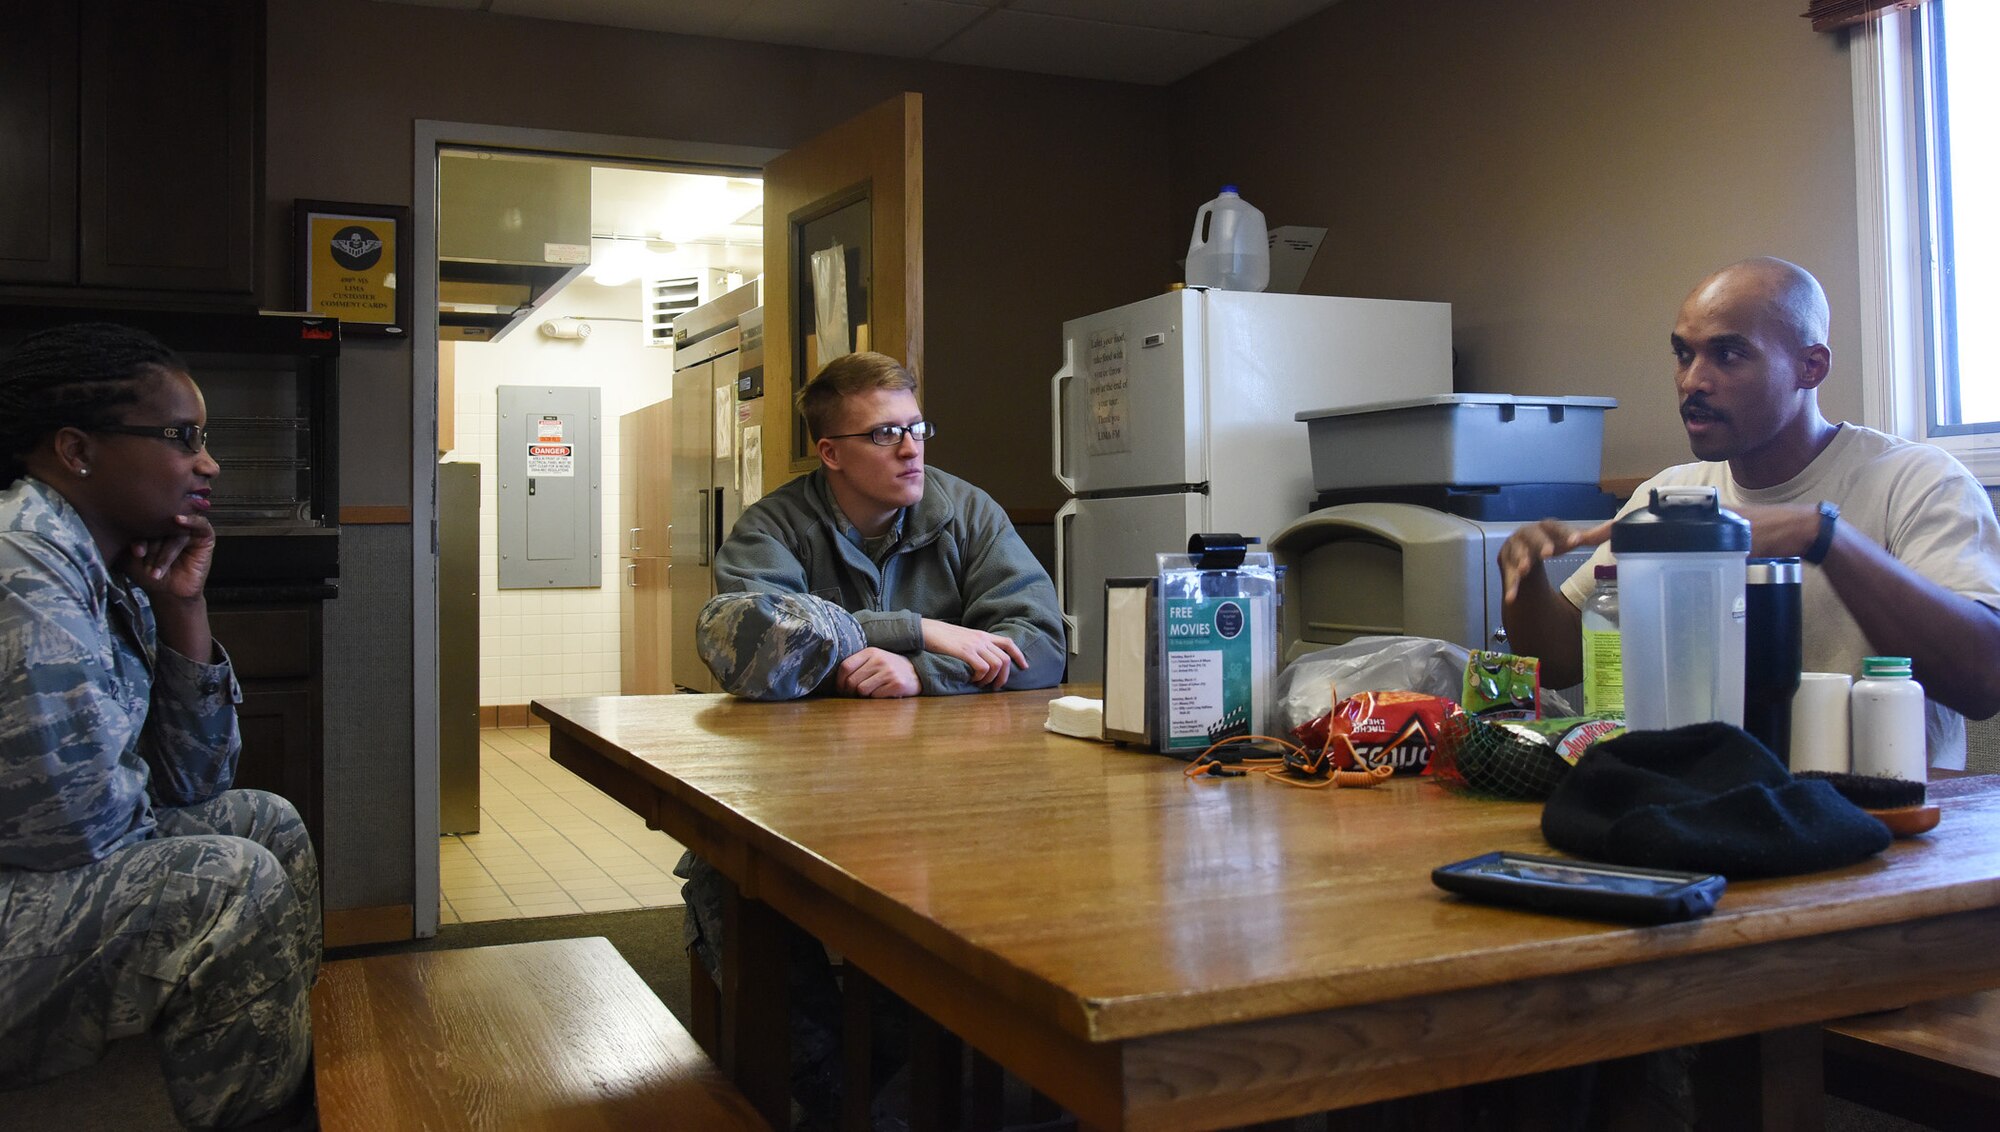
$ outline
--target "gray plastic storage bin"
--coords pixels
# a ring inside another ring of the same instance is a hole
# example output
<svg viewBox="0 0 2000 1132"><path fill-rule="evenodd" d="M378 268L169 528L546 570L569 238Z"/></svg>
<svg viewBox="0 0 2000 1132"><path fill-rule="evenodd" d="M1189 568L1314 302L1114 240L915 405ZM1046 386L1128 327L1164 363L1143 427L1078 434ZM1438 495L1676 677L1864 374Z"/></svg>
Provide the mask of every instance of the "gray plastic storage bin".
<svg viewBox="0 0 2000 1132"><path fill-rule="evenodd" d="M1307 424L1315 491L1417 484L1490 485L1521 483L1597 483L1600 477L1604 413L1617 405L1616 399L1599 397L1525 396L1502 394L1445 394L1421 398L1301 412L1295 418Z"/></svg>

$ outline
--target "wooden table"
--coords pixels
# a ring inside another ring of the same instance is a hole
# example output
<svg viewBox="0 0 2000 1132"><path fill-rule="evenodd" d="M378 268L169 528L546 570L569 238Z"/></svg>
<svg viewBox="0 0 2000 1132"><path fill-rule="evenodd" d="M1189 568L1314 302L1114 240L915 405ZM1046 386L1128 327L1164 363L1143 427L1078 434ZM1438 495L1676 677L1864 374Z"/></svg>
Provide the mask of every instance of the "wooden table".
<svg viewBox="0 0 2000 1132"><path fill-rule="evenodd" d="M1441 893L1428 880L1432 867L1499 848L1545 852L1537 805L1466 800L1418 778L1374 790L1304 790L1257 778L1190 783L1173 761L1044 732L1048 691L900 701L819 700L767 705L714 696L576 698L534 704L551 728L551 755L707 858L740 887L737 973L759 970L773 908L1094 1127L1164 1129L1231 1126L1765 1030L1808 1036L1793 1065L1818 1066L1815 1022L2000 984L2000 788L1948 798L1940 830L1852 868L1795 879L1733 883L1712 918L1678 926L1631 928L1481 906ZM772 1023L772 979L732 980L724 999L741 1016L724 1066L766 1114L783 1103L783 1057L747 1036Z"/></svg>

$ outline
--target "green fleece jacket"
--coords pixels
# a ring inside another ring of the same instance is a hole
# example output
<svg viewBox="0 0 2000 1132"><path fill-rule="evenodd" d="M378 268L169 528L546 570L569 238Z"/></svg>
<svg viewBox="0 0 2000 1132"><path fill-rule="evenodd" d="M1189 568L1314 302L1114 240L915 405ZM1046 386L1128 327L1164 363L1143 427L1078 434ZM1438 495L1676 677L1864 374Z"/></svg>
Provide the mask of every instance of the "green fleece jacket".
<svg viewBox="0 0 2000 1132"><path fill-rule="evenodd" d="M978 487L933 467L926 468L924 497L902 514L900 535L878 567L850 536L853 528L840 517L822 469L783 485L746 510L713 560L717 594L748 591L813 595L852 612L868 645L910 656L925 695L979 692L962 660L923 650L921 619L932 618L1009 637L1029 661L1008 680L1007 689L1043 688L1060 683L1065 669L1064 635L1053 584L996 502Z"/></svg>

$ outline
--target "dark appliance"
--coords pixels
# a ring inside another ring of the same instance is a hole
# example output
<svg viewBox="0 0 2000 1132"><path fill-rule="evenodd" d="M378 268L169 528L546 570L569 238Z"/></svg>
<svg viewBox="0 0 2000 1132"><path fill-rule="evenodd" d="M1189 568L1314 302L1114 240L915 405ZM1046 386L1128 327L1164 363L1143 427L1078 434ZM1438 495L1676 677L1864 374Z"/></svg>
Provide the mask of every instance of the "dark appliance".
<svg viewBox="0 0 2000 1132"><path fill-rule="evenodd" d="M215 481L210 514L220 540L210 584L211 599L306 600L335 597L339 555L337 374L341 334L338 320L294 315L234 314L0 305L0 353L37 330L80 320L118 322L150 332L183 356L203 393L209 416L210 450L223 469Z"/></svg>

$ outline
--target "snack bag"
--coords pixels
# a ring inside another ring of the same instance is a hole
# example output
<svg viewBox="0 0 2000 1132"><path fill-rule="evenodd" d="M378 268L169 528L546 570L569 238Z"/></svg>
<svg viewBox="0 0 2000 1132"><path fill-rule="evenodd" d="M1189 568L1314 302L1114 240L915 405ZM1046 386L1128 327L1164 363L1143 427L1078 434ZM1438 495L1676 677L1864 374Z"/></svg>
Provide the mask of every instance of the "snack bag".
<svg viewBox="0 0 2000 1132"><path fill-rule="evenodd" d="M1461 704L1468 717L1483 720L1520 719L1541 719L1539 664L1538 658L1478 650L1471 654L1466 667Z"/></svg>
<svg viewBox="0 0 2000 1132"><path fill-rule="evenodd" d="M1459 712L1459 706L1447 698L1406 691L1366 692L1341 700L1332 710L1292 730L1295 740L1310 750L1326 749L1330 742L1337 769L1370 769L1377 766L1391 766L1397 774L1425 774L1447 719ZM1346 738L1347 743L1336 742L1336 736Z"/></svg>

